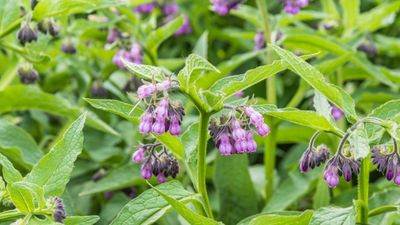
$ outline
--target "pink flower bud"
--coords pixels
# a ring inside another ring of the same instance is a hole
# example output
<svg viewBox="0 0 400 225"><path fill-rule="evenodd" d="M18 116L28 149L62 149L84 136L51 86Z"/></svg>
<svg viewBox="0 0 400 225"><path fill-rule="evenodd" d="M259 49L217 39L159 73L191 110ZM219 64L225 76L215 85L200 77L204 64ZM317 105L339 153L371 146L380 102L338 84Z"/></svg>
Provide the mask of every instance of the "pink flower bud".
<svg viewBox="0 0 400 225"><path fill-rule="evenodd" d="M132 157L132 161L136 163L141 163L144 159L144 150L143 146L140 146L138 150L134 153Z"/></svg>
<svg viewBox="0 0 400 225"><path fill-rule="evenodd" d="M146 84L141 86L140 86L137 91L138 97L141 99L143 99L150 96L156 92L157 90L155 85L153 84Z"/></svg>

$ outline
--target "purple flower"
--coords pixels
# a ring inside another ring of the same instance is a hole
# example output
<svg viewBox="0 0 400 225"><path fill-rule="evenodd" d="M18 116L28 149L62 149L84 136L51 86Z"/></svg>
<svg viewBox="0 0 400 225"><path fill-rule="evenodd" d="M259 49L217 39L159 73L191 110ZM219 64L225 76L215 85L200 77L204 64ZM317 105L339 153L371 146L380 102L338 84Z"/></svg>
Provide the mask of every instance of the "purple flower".
<svg viewBox="0 0 400 225"><path fill-rule="evenodd" d="M139 43L135 42L136 43L133 43L130 49L129 54L130 61L137 64L142 64L143 62L143 54L142 49Z"/></svg>
<svg viewBox="0 0 400 225"><path fill-rule="evenodd" d="M150 13L154 10L155 6L155 4L153 3L145 3L147 4L143 4L136 7L135 10L137 13L146 14Z"/></svg>
<svg viewBox="0 0 400 225"><path fill-rule="evenodd" d="M250 119L250 123L254 125L254 126L258 126L264 123L264 119L262 115L258 112L254 110L251 106L247 106L244 108L245 112L249 118Z"/></svg>
<svg viewBox="0 0 400 225"><path fill-rule="evenodd" d="M344 115L344 113L341 109L334 105L332 105L331 114L336 121L340 120Z"/></svg>
<svg viewBox="0 0 400 225"><path fill-rule="evenodd" d="M378 145L373 147L371 155L372 163L376 165L378 171L379 171L384 174L385 174L387 180L391 181L392 179L395 184L400 185L400 157L397 151L396 146L394 150L390 150L386 145Z"/></svg>
<svg viewBox="0 0 400 225"><path fill-rule="evenodd" d="M167 180L164 174L163 173L159 173L157 176L157 180L160 184L161 183L167 182L165 181Z"/></svg>
<svg viewBox="0 0 400 225"><path fill-rule="evenodd" d="M32 84L36 82L39 77L39 76L38 72L34 69L32 65L28 63L25 63L19 67L17 71L20 78L21 83L28 84Z"/></svg>
<svg viewBox="0 0 400 225"><path fill-rule="evenodd" d="M264 33L261 31L257 31L257 32L254 38L254 44L255 42L254 49L256 50L260 50L266 47L266 41L265 43Z"/></svg>
<svg viewBox="0 0 400 225"><path fill-rule="evenodd" d="M123 57L124 59L128 59L129 58L129 54L126 50L122 49L118 51L117 52L114 56L112 62L114 62L112 63L116 65L121 69L125 69L125 66L123 62L122 61Z"/></svg>
<svg viewBox="0 0 400 225"><path fill-rule="evenodd" d="M299 13L301 9L305 7L309 4L308 0L284 0L284 11L287 13L291 14L295 14Z"/></svg>
<svg viewBox="0 0 400 225"><path fill-rule="evenodd" d="M144 152L145 150L143 145L142 144L134 154L133 153L132 160L133 162L138 163L142 162L144 159Z"/></svg>
<svg viewBox="0 0 400 225"><path fill-rule="evenodd" d="M153 125L152 126L152 132L158 134L162 134L166 131L165 120L166 119L160 118L156 118L156 119Z"/></svg>
<svg viewBox="0 0 400 225"><path fill-rule="evenodd" d="M113 28L113 30L112 28L107 36L107 43L111 44L112 43L113 43L118 39L122 37L122 35L120 31L116 28Z"/></svg>
<svg viewBox="0 0 400 225"><path fill-rule="evenodd" d="M23 21L21 24L21 26L17 33L17 37L22 45L24 45L31 42L37 41L38 37L38 35L36 29L32 28L28 21Z"/></svg>
<svg viewBox="0 0 400 225"><path fill-rule="evenodd" d="M148 108L143 114L141 120L139 124L139 132L143 134L151 133L149 132L152 130L153 122L153 117L151 112Z"/></svg>
<svg viewBox="0 0 400 225"><path fill-rule="evenodd" d="M328 149L325 145L321 145L316 148L316 150L313 146L309 146L305 152L303 154L300 161L300 171L303 173L308 172L309 170L319 166L326 161L329 157L330 153Z"/></svg>
<svg viewBox="0 0 400 225"><path fill-rule="evenodd" d="M162 10L165 16L170 16L176 14L179 10L179 6L175 3L166 3L162 8Z"/></svg>
<svg viewBox="0 0 400 225"><path fill-rule="evenodd" d="M376 56L378 52L377 53L377 49L374 43L370 41L364 41L364 42L360 44L357 48L357 50L361 51L367 54L367 56L372 57Z"/></svg>
<svg viewBox="0 0 400 225"><path fill-rule="evenodd" d="M138 96L140 99L144 99L148 97L153 95L157 90L155 85L153 84L145 84L141 86L140 86L137 91Z"/></svg>
<svg viewBox="0 0 400 225"><path fill-rule="evenodd" d="M257 131L259 135L264 136L268 135L270 133L270 129L268 125L264 123L261 124L256 126Z"/></svg>
<svg viewBox="0 0 400 225"><path fill-rule="evenodd" d="M228 155L232 154L233 148L233 147L230 140L229 133L224 133L222 134L221 134L217 143L217 147L222 155Z"/></svg>
<svg viewBox="0 0 400 225"><path fill-rule="evenodd" d="M234 94L235 97L239 97L239 98L244 96L244 92L242 91L240 91Z"/></svg>
<svg viewBox="0 0 400 225"><path fill-rule="evenodd" d="M172 87L172 83L171 80L167 80L163 81L159 83L156 84L157 90L160 91L167 91Z"/></svg>
<svg viewBox="0 0 400 225"><path fill-rule="evenodd" d="M61 49L64 53L69 54L75 54L77 50L72 42L72 41L67 39L64 43L62 43Z"/></svg>
<svg viewBox="0 0 400 225"><path fill-rule="evenodd" d="M249 152L256 152L257 148L257 145L253 137L253 133L249 131L248 130L246 137L247 144L247 148Z"/></svg>
<svg viewBox="0 0 400 225"><path fill-rule="evenodd" d="M63 222L67 215L65 209L65 207L62 198L58 197L53 197L52 200L54 209L53 216L53 217L56 222L63 223Z"/></svg>
<svg viewBox="0 0 400 225"><path fill-rule="evenodd" d="M150 179L152 175L152 167L150 161L148 161L148 162L142 165L141 170L141 176L145 179Z"/></svg>
<svg viewBox="0 0 400 225"><path fill-rule="evenodd" d="M343 177L346 181L350 181L352 178L352 174L358 174L360 170L360 161L352 159L352 158L345 157L342 153L339 153L329 160L325 168L324 174L324 178L330 188L333 188L337 186L339 182L339 176L343 176Z"/></svg>
<svg viewBox="0 0 400 225"><path fill-rule="evenodd" d="M191 33L192 31L191 25L188 17L185 14L184 19L182 26L176 31L175 36L180 36Z"/></svg>
<svg viewBox="0 0 400 225"><path fill-rule="evenodd" d="M235 9L243 2L245 1L241 0L210 0L213 5L212 8L213 11L220 15L226 15L231 11L229 10Z"/></svg>
<svg viewBox="0 0 400 225"><path fill-rule="evenodd" d="M332 188L336 187L339 183L339 181L338 168L335 166L330 166L325 169L324 174L323 176L329 187Z"/></svg>
<svg viewBox="0 0 400 225"><path fill-rule="evenodd" d="M241 127L241 125L239 121L235 119L232 123L231 125L232 131L232 136L235 141L242 141L246 139L246 134L245 130Z"/></svg>
<svg viewBox="0 0 400 225"><path fill-rule="evenodd" d="M173 116L171 116L170 121L169 127L169 131L171 135L175 135L176 136L180 134L181 130L180 122L179 118L175 115Z"/></svg>
<svg viewBox="0 0 400 225"><path fill-rule="evenodd" d="M165 120L168 116L169 106L170 106L169 102L167 98L163 98L160 102L158 106L156 108L154 112L156 120Z"/></svg>

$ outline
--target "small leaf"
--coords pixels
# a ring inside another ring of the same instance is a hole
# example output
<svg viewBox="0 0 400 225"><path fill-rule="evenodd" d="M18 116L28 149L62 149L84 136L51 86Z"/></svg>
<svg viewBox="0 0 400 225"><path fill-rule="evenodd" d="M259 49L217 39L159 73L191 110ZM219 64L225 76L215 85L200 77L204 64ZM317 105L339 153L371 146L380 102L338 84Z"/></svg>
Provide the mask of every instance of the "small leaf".
<svg viewBox="0 0 400 225"><path fill-rule="evenodd" d="M20 182L15 182L10 185L8 189L10 194L11 200L15 206L18 210L24 213L31 213L35 210L34 199L34 193L32 193L32 190L28 188L24 185L19 185L22 183Z"/></svg>
<svg viewBox="0 0 400 225"><path fill-rule="evenodd" d="M208 31L204 31L203 33L197 41L194 47L193 52L195 54L196 54L205 59L207 59L208 47Z"/></svg>
<svg viewBox="0 0 400 225"><path fill-rule="evenodd" d="M166 200L159 195L157 193L154 189L148 189L125 205L112 222L111 225L147 225L152 224L158 220L161 217L172 209ZM185 190L179 182L175 181L171 181L157 186L158 190L159 190L168 195L172 198L178 201L185 203L194 201L198 201L199 195Z"/></svg>
<svg viewBox="0 0 400 225"><path fill-rule="evenodd" d="M310 222L310 225L329 225L333 224L338 225L354 225L356 221L355 220L355 210L353 206L347 208L331 207L326 207L316 210L313 215Z"/></svg>
<svg viewBox="0 0 400 225"><path fill-rule="evenodd" d="M78 155L81 153L83 144L83 133L82 131L87 114L83 114L75 121L71 125L64 133L62 139L58 141L48 153L34 166L32 170L24 179L25 181L33 183L43 187L45 191L45 196L60 196L64 191L65 187L69 180L73 167L75 161Z"/></svg>
<svg viewBox="0 0 400 225"><path fill-rule="evenodd" d="M23 178L19 171L15 169L13 165L8 159L8 158L1 154L0 155L0 164L2 167L2 174L5 181L9 184L11 184L15 182L21 181Z"/></svg>
<svg viewBox="0 0 400 225"><path fill-rule="evenodd" d="M313 100L313 105L316 111L320 114L326 118L329 123L336 127L336 124L332 116L332 108L325 96L320 93L319 91L315 90L314 91L315 94Z"/></svg>

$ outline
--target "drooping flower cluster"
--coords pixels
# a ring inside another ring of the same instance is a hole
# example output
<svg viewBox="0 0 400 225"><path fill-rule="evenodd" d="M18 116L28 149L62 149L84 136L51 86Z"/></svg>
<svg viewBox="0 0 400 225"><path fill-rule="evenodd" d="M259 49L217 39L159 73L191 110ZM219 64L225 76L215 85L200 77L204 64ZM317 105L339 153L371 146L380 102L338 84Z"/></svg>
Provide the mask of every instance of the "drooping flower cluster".
<svg viewBox="0 0 400 225"><path fill-rule="evenodd" d="M113 58L113 63L119 67L121 69L125 69L125 66L122 60L123 59L129 62L138 64L142 64L143 62L143 54L141 46L137 43L136 42L132 44L129 50L123 49L121 49L118 51L117 52Z"/></svg>
<svg viewBox="0 0 400 225"><path fill-rule="evenodd" d="M55 222L63 223L63 222L67 215L65 209L64 204L62 198L58 197L54 197L49 199L48 200L46 203L47 207L53 210L53 217Z"/></svg>
<svg viewBox="0 0 400 225"><path fill-rule="evenodd" d="M387 180L389 181L393 180L393 181L396 185L400 185L400 157L397 151L397 149L393 150L391 150L385 145L379 145L373 147L371 155L372 163L376 166L378 171L385 175Z"/></svg>
<svg viewBox="0 0 400 225"><path fill-rule="evenodd" d="M71 39L67 38L69 39L66 39L62 44L61 49L64 53L73 55L74 54L78 51L77 50L74 44Z"/></svg>
<svg viewBox="0 0 400 225"><path fill-rule="evenodd" d="M291 14L295 14L299 13L302 8L306 7L309 3L309 1L307 0L284 0L284 11L287 13Z"/></svg>
<svg viewBox="0 0 400 225"><path fill-rule="evenodd" d="M339 183L339 176L343 176L343 177L348 183L352 178L352 174L358 175L357 174L359 173L360 169L360 161L356 160L351 157L347 157L343 155L343 154L339 152L339 153L329 160L325 168L324 174L323 176L329 187L332 188L336 187Z"/></svg>
<svg viewBox="0 0 400 225"><path fill-rule="evenodd" d="M160 183L164 183L167 179L167 177L172 176L170 177L175 178L179 171L179 165L177 159L173 155L168 153L166 148L160 144L141 144L135 152L132 157L132 161L136 163L142 163L141 170L141 176L145 179L150 179L153 175L157 177L157 181ZM161 148L161 151L157 151L157 148Z"/></svg>
<svg viewBox="0 0 400 225"><path fill-rule="evenodd" d="M49 34L54 37L55 37L59 34L60 30L60 28L58 24L57 24L53 18L46 18L37 25L38 30L45 34Z"/></svg>
<svg viewBox="0 0 400 225"><path fill-rule="evenodd" d="M181 132L181 124L184 114L184 109L180 102L174 102L168 99L170 98L164 96L160 101L157 97L157 94L162 92L165 94L172 86L172 80L166 80L156 84L150 83L145 84L139 87L137 92L139 98L143 100L150 96L153 96L147 108L143 114L142 113L141 120L139 126L139 131L143 134L147 134L151 132L158 134L162 134L168 132L172 135L179 135Z"/></svg>
<svg viewBox="0 0 400 225"><path fill-rule="evenodd" d="M239 5L245 1L246 0L210 0L213 5L212 8L213 11L220 15L226 15L233 9L239 8L238 7Z"/></svg>
<svg viewBox="0 0 400 225"><path fill-rule="evenodd" d="M311 168L311 170L319 166L323 163L328 159L330 154L329 149L325 146L327 145L322 144L315 148L311 145L307 148L307 149L303 154L300 161L300 171L303 173L308 172Z"/></svg>
<svg viewBox="0 0 400 225"><path fill-rule="evenodd" d="M220 151L221 155L241 154L255 152L257 147L256 143L253 137L254 132L250 125L253 125L257 131L259 135L264 136L268 135L270 131L269 127L264 123L264 119L262 115L258 112L254 110L251 106L237 107L236 110L242 115L240 118L236 118L233 114L229 115L222 116L218 118L213 119L210 123L209 129L211 136L216 144L217 149Z"/></svg>
<svg viewBox="0 0 400 225"><path fill-rule="evenodd" d="M17 33L17 37L19 41L23 46L24 44L32 42L37 41L38 37L38 35L37 31L32 25L30 22L31 21L23 21L22 23L21 21L21 26Z"/></svg>
<svg viewBox="0 0 400 225"><path fill-rule="evenodd" d="M36 82L39 76L38 72L34 69L32 65L28 63L24 64L22 64L18 69L17 71L20 78L21 83L28 84L32 84Z"/></svg>

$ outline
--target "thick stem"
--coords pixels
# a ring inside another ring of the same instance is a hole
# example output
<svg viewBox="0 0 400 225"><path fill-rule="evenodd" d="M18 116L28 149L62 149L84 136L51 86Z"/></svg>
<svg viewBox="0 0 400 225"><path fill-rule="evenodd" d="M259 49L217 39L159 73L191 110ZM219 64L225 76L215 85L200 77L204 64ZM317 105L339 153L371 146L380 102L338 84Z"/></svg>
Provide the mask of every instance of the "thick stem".
<svg viewBox="0 0 400 225"><path fill-rule="evenodd" d="M270 200L273 190L273 183L275 164L276 142L276 131L274 131L276 127L272 118L269 118L269 124L270 122L272 132L266 139L265 137L264 161L266 180L267 181L265 193L266 193L266 201ZM271 43L271 28L266 0L257 0L257 5L263 20L263 29L264 35L267 45ZM266 85L267 89L266 94L267 102L271 104L276 104L277 101L275 85L275 77L271 75L266 81ZM269 65L272 61L272 56L271 51L267 51L266 56L266 61Z"/></svg>
<svg viewBox="0 0 400 225"><path fill-rule="evenodd" d="M206 161L207 147L207 143L208 125L210 117L210 114L203 111L200 111L200 123L199 130L198 153L198 159L197 163L198 175L198 186L197 190L201 195L203 199L206 213L211 218L213 218L212 210L210 204L208 197L206 185L206 172L207 166Z"/></svg>
<svg viewBox="0 0 400 225"><path fill-rule="evenodd" d="M368 210L369 178L369 163L370 157L368 156L361 161L361 170L359 175L358 176L358 204L356 208L357 208L357 223L360 224L368 224Z"/></svg>
<svg viewBox="0 0 400 225"><path fill-rule="evenodd" d="M17 210L7 210L9 211L5 211L1 213L0 214L0 221L6 221L16 218L23 216L24 214L20 212Z"/></svg>

